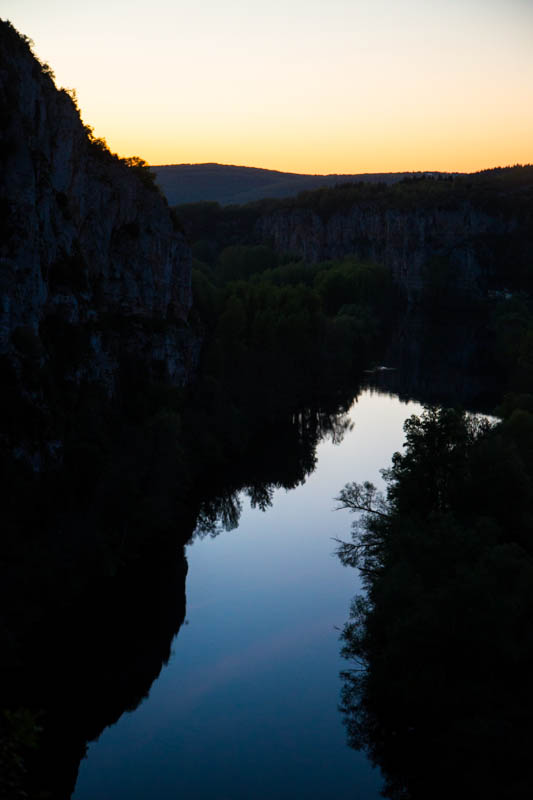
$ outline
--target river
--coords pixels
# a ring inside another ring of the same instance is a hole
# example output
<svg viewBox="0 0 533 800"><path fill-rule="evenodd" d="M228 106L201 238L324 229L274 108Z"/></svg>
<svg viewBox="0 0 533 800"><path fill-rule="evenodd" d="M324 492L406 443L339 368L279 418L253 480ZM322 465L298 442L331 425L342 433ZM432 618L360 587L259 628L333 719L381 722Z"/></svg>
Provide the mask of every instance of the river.
<svg viewBox="0 0 533 800"><path fill-rule="evenodd" d="M250 507L245 496L239 526L213 537L196 537L186 550L188 564L186 621L173 641L170 659L151 688L148 696L134 711L125 713L89 745L87 757L81 762L74 800L128 800L176 798L236 800L247 798L378 799L382 782L379 770L372 768L364 754L349 749L338 707L341 668L339 633L347 618L352 597L361 588L355 571L343 567L336 556L333 537L348 538L351 519L346 511L336 511L334 498L346 482L368 480L382 486L379 470L389 465L393 451L402 449L404 420L421 406L367 388L358 397L347 414L353 426L340 442L322 441L317 448L317 467L304 484L291 491L275 490L272 506L265 511Z"/></svg>

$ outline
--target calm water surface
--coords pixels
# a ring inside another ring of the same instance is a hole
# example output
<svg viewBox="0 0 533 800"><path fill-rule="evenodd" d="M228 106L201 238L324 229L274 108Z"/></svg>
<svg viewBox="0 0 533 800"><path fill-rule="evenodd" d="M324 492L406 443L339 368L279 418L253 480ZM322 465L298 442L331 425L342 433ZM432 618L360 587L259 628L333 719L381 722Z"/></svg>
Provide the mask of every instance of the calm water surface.
<svg viewBox="0 0 533 800"><path fill-rule="evenodd" d="M239 528L214 538L198 539L188 547L187 619L173 643L172 655L144 702L134 712L126 713L89 746L87 757L81 764L74 800L164 800L174 798L222 800L285 798L369 800L380 796L381 774L370 766L364 755L348 748L338 707L341 669L339 630L347 619L350 601L361 586L355 571L343 567L334 555L333 536L348 538L351 519L347 512L334 511L334 498L346 482L368 480L382 486L379 469L390 465L391 455L403 445L403 421L421 407L366 390L349 411L354 427L338 445L325 441L318 448L318 467L303 486L291 491L277 490L272 507L265 512L250 508L245 497Z"/></svg>

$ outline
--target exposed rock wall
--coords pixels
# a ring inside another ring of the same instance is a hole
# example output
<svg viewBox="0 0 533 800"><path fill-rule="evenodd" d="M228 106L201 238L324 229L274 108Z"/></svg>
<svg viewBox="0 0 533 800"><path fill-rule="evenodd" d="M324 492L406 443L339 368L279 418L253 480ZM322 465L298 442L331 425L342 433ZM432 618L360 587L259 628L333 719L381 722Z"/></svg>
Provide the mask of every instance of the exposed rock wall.
<svg viewBox="0 0 533 800"><path fill-rule="evenodd" d="M174 384L186 382L196 347L183 330L191 302L190 251L164 200L141 167L129 167L92 138L80 119L75 103L66 91L57 90L47 71L34 57L26 41L8 24L0 21L0 352L16 363L22 349L30 347L39 352L46 318L62 319L67 326L81 326L87 331L89 347L75 369L74 380L84 377L104 382L112 394L117 360L124 348L148 364L154 360ZM127 335L117 334L117 319L130 321ZM45 347L40 360L48 358Z"/></svg>
<svg viewBox="0 0 533 800"><path fill-rule="evenodd" d="M469 293L482 291L490 261L489 242L494 237L507 236L517 227L517 221L510 216L490 215L465 203L453 210L435 208L411 210L354 205L325 217L310 208L298 207L279 209L260 218L256 228L259 238L272 244L277 251L295 254L309 262L340 258L350 255L384 264L391 270L395 280L411 299L415 299L431 278L431 260L440 257L446 260L449 280L455 289Z"/></svg>

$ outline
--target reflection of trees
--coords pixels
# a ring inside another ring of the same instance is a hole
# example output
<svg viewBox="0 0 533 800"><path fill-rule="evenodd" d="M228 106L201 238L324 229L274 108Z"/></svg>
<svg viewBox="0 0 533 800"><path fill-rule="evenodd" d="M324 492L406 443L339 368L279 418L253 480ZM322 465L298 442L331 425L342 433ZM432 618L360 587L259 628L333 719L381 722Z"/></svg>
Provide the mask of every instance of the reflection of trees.
<svg viewBox="0 0 533 800"><path fill-rule="evenodd" d="M338 442L349 425L345 412L354 393L324 388L316 408L297 412L298 402L280 402L274 411L268 404L233 405L198 389L177 414L178 397L154 385L151 395L132 369L128 411L109 446L109 453L97 470L84 448L70 452L63 471L43 483L37 495L34 478L27 485L34 490L13 494L3 538L0 625L2 631L0 708L14 712L8 725L0 716L0 773L22 757L29 771L19 779L20 790L31 784L30 797L48 791L55 798L69 797L86 743L142 700L168 657L171 640L185 616L184 562L174 554L190 537L200 506L199 529L211 533L238 525L240 511L239 490L248 494L253 505L266 509L277 487L293 488L314 469L316 444L327 434ZM26 719L42 728L37 750L25 753Z"/></svg>
<svg viewBox="0 0 533 800"><path fill-rule="evenodd" d="M317 442L328 438L335 444L339 444L343 441L345 434L351 430L353 425L348 415L340 409L333 411L319 411L311 409L306 409L299 412L293 416L293 422L297 427L300 436L315 439Z"/></svg>
<svg viewBox="0 0 533 800"><path fill-rule="evenodd" d="M217 535L221 530L233 530L238 526L242 507L238 494L230 491L224 494L219 494L215 497L205 501L202 505L197 520L195 534L201 537L209 534L213 537Z"/></svg>
<svg viewBox="0 0 533 800"><path fill-rule="evenodd" d="M386 498L381 504L370 486L347 485L339 497L342 504L364 514L353 528L352 540L339 550L343 562L362 566L367 595L355 599L343 635L343 655L352 663L343 673L342 708L351 746L365 750L384 773L387 798L447 798L451 797L516 798L530 796L533 785L529 769L529 744L533 713L533 640L530 621L533 617L532 460L533 416L520 411L492 430L477 420L454 411L432 410L408 421L406 453L394 456Z"/></svg>
<svg viewBox="0 0 533 800"><path fill-rule="evenodd" d="M494 356L494 339L493 326L481 310L477 312L431 313L421 307L413 307L400 317L396 328L388 341L385 352L380 355L383 364L394 367L394 370L366 373L366 380L371 387L375 386L382 392L388 392L406 401L414 399L419 402L452 405L458 402L466 408L491 409L500 400L504 375Z"/></svg>
<svg viewBox="0 0 533 800"><path fill-rule="evenodd" d="M5 797L49 797L55 800L67 800L73 791L80 761L84 754L87 742L97 737L105 727L116 722L125 710L134 710L145 697L169 657L171 644L184 619L186 562L178 547L169 547L155 557L146 559L110 580L102 580L96 592L68 607L57 607L49 611L33 634L17 670L4 676L0 694L1 705L19 709L15 714L17 740L3 743L0 725L0 771L23 758L24 762L10 793L2 794L4 786L0 777L0 796ZM38 749L27 747L28 735L20 742L21 721L35 721L34 736ZM7 746L15 747L13 755L5 752Z"/></svg>
<svg viewBox="0 0 533 800"><path fill-rule="evenodd" d="M350 430L353 424L343 408L336 411L311 409L305 409L293 414L291 418L265 429L253 441L247 456L223 476L223 482L215 482L212 487L205 486L207 496L202 501L197 521L196 535L203 536L208 535L215 536L222 530L232 530L238 526L243 504L238 494L243 491L249 498L251 505L264 511L271 506L274 492L277 488L292 489L303 483L316 467L316 448L320 441L329 438L335 444L341 443L345 434Z"/></svg>

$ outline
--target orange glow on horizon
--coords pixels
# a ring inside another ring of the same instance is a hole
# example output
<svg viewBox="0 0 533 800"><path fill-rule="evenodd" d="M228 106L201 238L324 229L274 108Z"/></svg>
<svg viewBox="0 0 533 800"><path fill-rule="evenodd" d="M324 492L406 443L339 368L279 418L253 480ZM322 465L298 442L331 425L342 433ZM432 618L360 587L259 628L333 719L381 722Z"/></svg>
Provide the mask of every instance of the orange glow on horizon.
<svg viewBox="0 0 533 800"><path fill-rule="evenodd" d="M276 139L274 135L268 136L262 142L259 133L251 141L231 135L219 137L216 148L209 142L182 130L179 143L165 141L166 136L135 131L135 135L125 136L119 132L103 134L111 149L121 155L139 155L152 165L212 163L255 167L303 174L361 174L365 173L427 171L454 172L474 172L493 167L531 163L533 159L533 140L527 128L509 131L503 123L500 129L493 127L489 135L483 138L473 129L468 137L466 129L462 131L460 145L452 131L407 129L398 133L393 142L376 131L369 131L358 140L351 140L349 136L339 133L330 135L329 143L317 141L300 142L298 135Z"/></svg>
<svg viewBox="0 0 533 800"><path fill-rule="evenodd" d="M418 171L469 172L533 160L533 4L528 0L396 0L332 0L327 6L320 0L272 0L267 4L246 0L204 0L195 6L170 0L153 0L148 11L142 0L95 0L90 4L73 4L68 0L55 0L53 10L40 0L3 0L2 15L35 41L35 50L56 72L58 86L76 87L84 119L119 155L137 155L152 164L217 162L312 174Z"/></svg>

